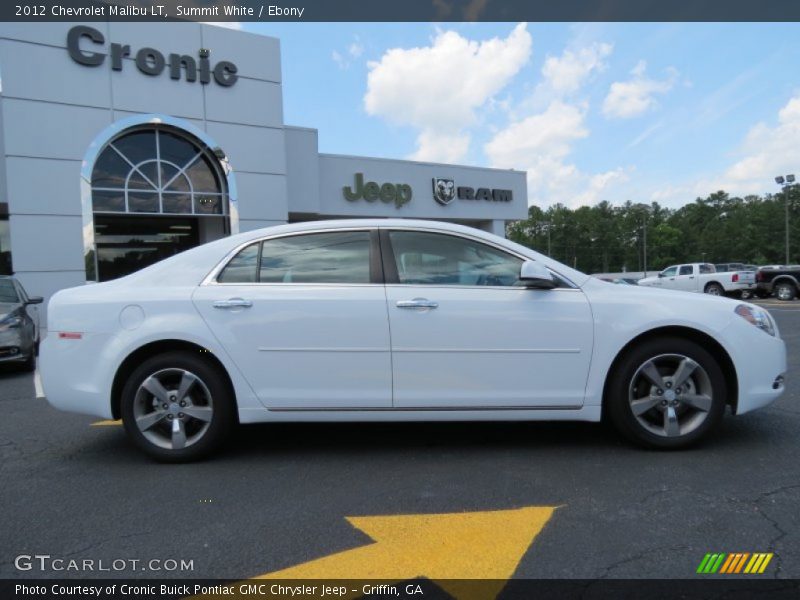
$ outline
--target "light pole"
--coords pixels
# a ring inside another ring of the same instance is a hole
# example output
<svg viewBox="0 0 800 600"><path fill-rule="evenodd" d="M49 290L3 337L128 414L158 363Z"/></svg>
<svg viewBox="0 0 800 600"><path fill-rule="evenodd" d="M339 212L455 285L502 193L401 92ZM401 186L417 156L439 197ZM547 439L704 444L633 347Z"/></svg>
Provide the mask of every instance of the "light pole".
<svg viewBox="0 0 800 600"><path fill-rule="evenodd" d="M790 260L790 243L789 220L789 204L788 189L795 181L795 174L787 174L789 175L775 177L775 182L782 187L785 204L785 264L789 266Z"/></svg>
<svg viewBox="0 0 800 600"><path fill-rule="evenodd" d="M643 239L643 261L642 259L643 267L644 277L647 277L647 220L648 212L650 207L644 203L640 203L635 205L643 211L642 219Z"/></svg>

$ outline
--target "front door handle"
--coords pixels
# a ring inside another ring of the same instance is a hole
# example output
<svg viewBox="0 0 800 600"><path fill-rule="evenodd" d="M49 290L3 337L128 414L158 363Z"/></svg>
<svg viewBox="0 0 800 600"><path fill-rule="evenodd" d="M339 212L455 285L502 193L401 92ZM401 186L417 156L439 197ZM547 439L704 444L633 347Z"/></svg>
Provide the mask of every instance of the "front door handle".
<svg viewBox="0 0 800 600"><path fill-rule="evenodd" d="M227 300L219 300L214 302L213 305L214 308L222 309L243 308L249 308L253 305L252 301L239 298L232 298Z"/></svg>
<svg viewBox="0 0 800 600"><path fill-rule="evenodd" d="M399 308L427 308L431 309L436 308L439 306L438 302L429 300L424 298L415 298L411 300L403 300L397 301L396 306Z"/></svg>

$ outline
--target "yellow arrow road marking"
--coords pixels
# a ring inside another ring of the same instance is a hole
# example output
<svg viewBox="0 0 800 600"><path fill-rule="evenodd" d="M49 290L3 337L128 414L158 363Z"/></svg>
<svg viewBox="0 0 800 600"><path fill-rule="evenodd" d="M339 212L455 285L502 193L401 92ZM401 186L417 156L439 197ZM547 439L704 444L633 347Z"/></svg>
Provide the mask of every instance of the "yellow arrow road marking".
<svg viewBox="0 0 800 600"><path fill-rule="evenodd" d="M118 426L122 425L122 420L102 420L91 423L91 426Z"/></svg>
<svg viewBox="0 0 800 600"><path fill-rule="evenodd" d="M480 587L480 598L495 598L515 571L525 552L550 519L557 507L541 506L506 510L441 514L347 517L348 522L375 540L372 544L340 552L278 571L259 576L254 579L335 579L379 580L383 583L397 583L424 577L433 581L456 599L476 598L476 588L463 581L469 579L489 580ZM356 594L351 590L343 598L360 597L360 588Z"/></svg>

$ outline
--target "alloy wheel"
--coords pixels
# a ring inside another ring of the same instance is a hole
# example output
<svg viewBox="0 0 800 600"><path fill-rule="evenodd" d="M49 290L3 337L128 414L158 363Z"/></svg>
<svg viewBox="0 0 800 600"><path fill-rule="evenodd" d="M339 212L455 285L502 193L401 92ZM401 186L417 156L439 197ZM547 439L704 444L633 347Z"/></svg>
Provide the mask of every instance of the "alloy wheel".
<svg viewBox="0 0 800 600"><path fill-rule="evenodd" d="M707 419L713 403L713 391L710 377L701 365L689 357L681 354L662 354L648 360L639 366L631 380L629 387L629 404L633 415L640 425L653 434L664 437L677 437L686 435L697 429Z"/></svg>
<svg viewBox="0 0 800 600"><path fill-rule="evenodd" d="M786 301L791 300L793 296L792 289L789 285L779 285L776 290L776 294L779 300Z"/></svg>
<svg viewBox="0 0 800 600"><path fill-rule="evenodd" d="M137 390L133 405L133 415L137 427L144 437L153 444L161 448L172 450L180 450L191 446L199 441L207 432L212 421L214 408L212 395L204 382L195 374L187 370L178 368L170 368L157 371L144 379Z"/></svg>

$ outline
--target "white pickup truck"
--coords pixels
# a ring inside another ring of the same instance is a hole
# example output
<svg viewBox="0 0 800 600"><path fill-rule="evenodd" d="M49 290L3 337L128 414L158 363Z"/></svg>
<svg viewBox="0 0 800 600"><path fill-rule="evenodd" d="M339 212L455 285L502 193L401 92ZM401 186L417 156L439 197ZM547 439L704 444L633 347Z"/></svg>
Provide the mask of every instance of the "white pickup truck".
<svg viewBox="0 0 800 600"><path fill-rule="evenodd" d="M756 288L754 271L717 272L713 264L703 263L693 263L669 266L656 276L642 279L638 281L638 285L695 292L702 292L714 295L734 295L739 296L744 292L749 295Z"/></svg>

